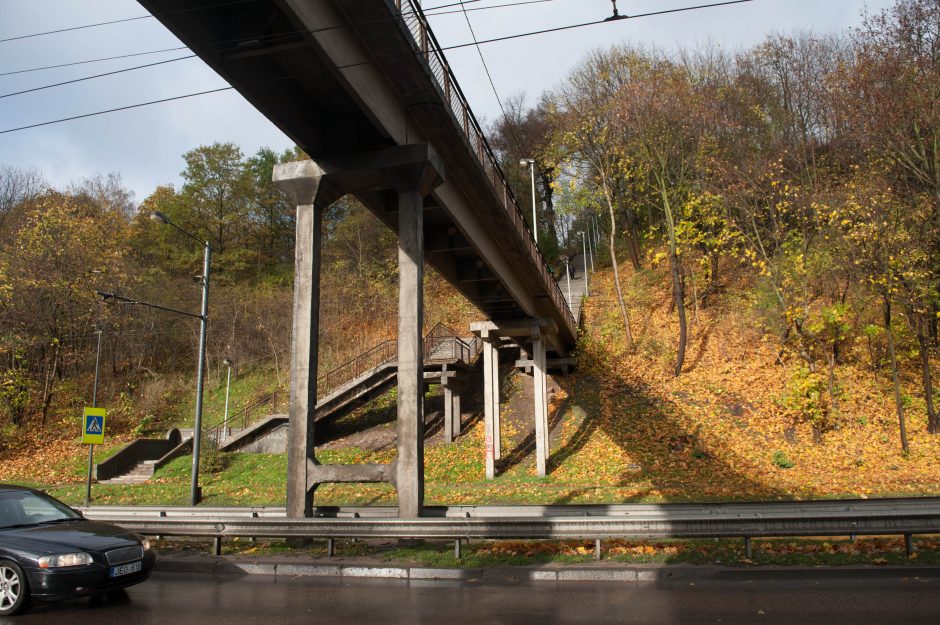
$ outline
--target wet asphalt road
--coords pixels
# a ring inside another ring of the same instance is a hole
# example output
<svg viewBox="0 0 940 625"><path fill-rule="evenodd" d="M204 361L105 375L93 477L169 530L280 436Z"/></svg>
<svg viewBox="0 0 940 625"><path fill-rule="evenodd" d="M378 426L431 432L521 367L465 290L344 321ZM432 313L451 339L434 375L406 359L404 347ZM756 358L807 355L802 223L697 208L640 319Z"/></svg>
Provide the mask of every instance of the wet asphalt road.
<svg viewBox="0 0 940 625"><path fill-rule="evenodd" d="M382 580L334 580L319 578L283 578L156 573L150 581L133 588L116 601L97 605L88 600L36 607L20 617L0 619L0 623L76 625L134 625L192 623L208 625L277 624L358 625L396 623L420 623L449 625L498 624L520 625L636 623L688 624L711 623L835 625L940 623L940 578L919 579L707 581L689 581L639 586L620 583L566 583L484 584L468 582L406 582Z"/></svg>

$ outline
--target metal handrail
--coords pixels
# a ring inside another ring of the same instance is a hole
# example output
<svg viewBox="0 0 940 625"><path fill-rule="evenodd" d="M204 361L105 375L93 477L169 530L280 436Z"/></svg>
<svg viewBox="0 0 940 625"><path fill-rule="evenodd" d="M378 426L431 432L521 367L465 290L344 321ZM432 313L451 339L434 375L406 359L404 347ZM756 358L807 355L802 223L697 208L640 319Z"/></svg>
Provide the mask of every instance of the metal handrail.
<svg viewBox="0 0 940 625"><path fill-rule="evenodd" d="M369 371L393 362L397 359L397 340L393 339L384 341L317 378L317 398L323 398L342 386L356 379ZM481 352L482 340L478 337L474 337L468 341L459 337L456 332L442 323L438 323L423 339L423 357L426 362L446 362L457 361L472 365ZM234 413L226 419L211 428L207 433L208 439L219 443L225 438L224 433L236 423L241 423L243 428L248 428L251 413L263 406L270 404L272 408L268 414L273 414L277 404L277 396L285 398L287 394L283 389L277 389Z"/></svg>
<svg viewBox="0 0 940 625"><path fill-rule="evenodd" d="M483 172L491 181L503 207L517 231L521 235L530 255L533 259L555 305L572 328L577 328L577 321L557 282L549 275L547 262L535 243L533 235L509 183L484 133L456 79L421 7L412 0L396 0L396 4L403 21L417 48L418 55L424 58L434 82L458 126L462 130L470 148L483 168Z"/></svg>
<svg viewBox="0 0 940 625"><path fill-rule="evenodd" d="M247 428L250 422L250 415L260 407L270 405L271 407L267 413L272 414L276 412L279 396L282 400L287 397L287 393L282 389L280 390L276 389L234 412L230 416L214 426L207 431L207 440L214 441L217 445L225 438L224 433L232 428L234 424L240 423L242 428Z"/></svg>

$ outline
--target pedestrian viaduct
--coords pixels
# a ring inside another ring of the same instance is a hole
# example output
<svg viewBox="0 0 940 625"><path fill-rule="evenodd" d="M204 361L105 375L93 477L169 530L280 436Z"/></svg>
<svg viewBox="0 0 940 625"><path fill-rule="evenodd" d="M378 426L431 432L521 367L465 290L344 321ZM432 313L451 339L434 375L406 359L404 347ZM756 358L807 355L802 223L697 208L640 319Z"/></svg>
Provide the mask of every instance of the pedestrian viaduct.
<svg viewBox="0 0 940 625"><path fill-rule="evenodd" d="M317 485L333 482L390 482L397 488L401 518L423 515L423 267L426 259L487 317L471 327L483 340L487 475L491 478L499 450L498 347L509 340L528 350L535 380L534 407L538 472L544 475L548 451L546 372L548 357L565 357L576 341L577 323L537 247L528 224L416 0L138 0L148 10L309 155L311 159L277 166L274 180L296 203L296 244L287 491L288 516L310 516ZM334 201L350 193L398 234L399 264L397 458L391 465L320 465L314 453L314 413L316 405L321 229L322 214Z"/></svg>

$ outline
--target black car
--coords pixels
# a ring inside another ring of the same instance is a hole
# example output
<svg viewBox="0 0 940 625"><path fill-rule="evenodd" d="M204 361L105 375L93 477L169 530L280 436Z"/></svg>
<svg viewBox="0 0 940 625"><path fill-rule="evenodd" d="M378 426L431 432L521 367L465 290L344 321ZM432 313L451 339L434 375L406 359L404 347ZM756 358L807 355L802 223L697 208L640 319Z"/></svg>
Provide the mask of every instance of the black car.
<svg viewBox="0 0 940 625"><path fill-rule="evenodd" d="M89 521L67 505L41 492L28 488L0 484L0 616L16 614L26 609L31 600L53 601L106 594L144 581L150 576L155 557L147 540L116 526Z"/></svg>

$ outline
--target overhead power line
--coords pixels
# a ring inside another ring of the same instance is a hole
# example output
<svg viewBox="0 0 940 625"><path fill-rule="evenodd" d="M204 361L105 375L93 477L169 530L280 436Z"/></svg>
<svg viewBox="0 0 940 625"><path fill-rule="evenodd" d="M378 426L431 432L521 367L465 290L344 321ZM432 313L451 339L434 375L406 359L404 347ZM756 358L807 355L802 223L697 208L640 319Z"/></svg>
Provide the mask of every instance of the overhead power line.
<svg viewBox="0 0 940 625"><path fill-rule="evenodd" d="M155 104L179 100L224 91L232 90L235 88L230 86L221 88L197 92L156 100L100 111L63 118L0 131L0 134L4 134L34 128L80 119L147 106Z"/></svg>
<svg viewBox="0 0 940 625"><path fill-rule="evenodd" d="M83 60L0 72L0 77L48 70L74 66L177 51L188 50L188 46L178 46L173 47ZM481 11L552 2L556 0L520 0L515 2L479 7L472 7L465 11ZM439 11L439 9L457 6L462 3L455 3L424 10L425 15L434 16L461 13L462 9ZM289 31L280 33L276 37L282 37L300 34L312 34L342 28L341 26L335 26L318 29ZM243 37L241 38L209 42L200 42L200 45L217 45L255 40L258 37ZM365 23L389 22L397 21L399 16L391 18L370 21ZM73 30L79 28L89 28L96 25L88 25L65 30ZM465 4L482 1L480 0L465 0ZM409 11L402 13L403 17L414 13ZM38 36L44 33L38 33L30 36ZM136 19L143 19L150 16L144 16ZM108 24L113 22L104 22L100 24Z"/></svg>
<svg viewBox="0 0 940 625"><path fill-rule="evenodd" d="M176 51L187 50L188 46L179 46L177 47L118 55L114 56L57 64L4 72L0 72L0 77L5 76L27 73L80 65L136 57Z"/></svg>
<svg viewBox="0 0 940 625"><path fill-rule="evenodd" d="M154 19L153 15L138 16L69 27L11 37L0 39L0 43L15 41L49 35L58 34L116 24L149 19ZM187 8L165 13L165 15L172 15L233 5L244 4L251 2L256 2L259 0L226 0L228 1L213 4Z"/></svg>
<svg viewBox="0 0 940 625"><path fill-rule="evenodd" d="M4 130L0 130L0 134L4 134L106 114L204 95L231 90L235 87L230 86L202 91L125 106L48 121ZM445 51L527 37L596 25L614 23L606 20L601 20L534 31L462 44L440 47L441 51ZM755 0L727 0L720 2L626 16L627 20L666 14L726 6L751 2ZM371 64L370 60L336 67L336 69L344 69ZM284 80L297 76L289 76L276 79L273 81Z"/></svg>
<svg viewBox="0 0 940 625"><path fill-rule="evenodd" d="M88 29L111 25L155 18L155 15L144 15L98 22L15 36L0 39L0 43L9 42ZM226 2L222 2L165 12L161 15L166 16L203 10L256 2L260 0L227 0ZM429 11L461 5L461 1L426 9ZM465 0L466 3L474 3L482 0Z"/></svg>
<svg viewBox="0 0 940 625"><path fill-rule="evenodd" d="M94 75L90 76L82 77L65 81L4 94L0 94L0 99L34 92L51 88L85 81L94 79L147 68L189 59L196 58L197 54L193 54L185 56L161 61L122 69Z"/></svg>

